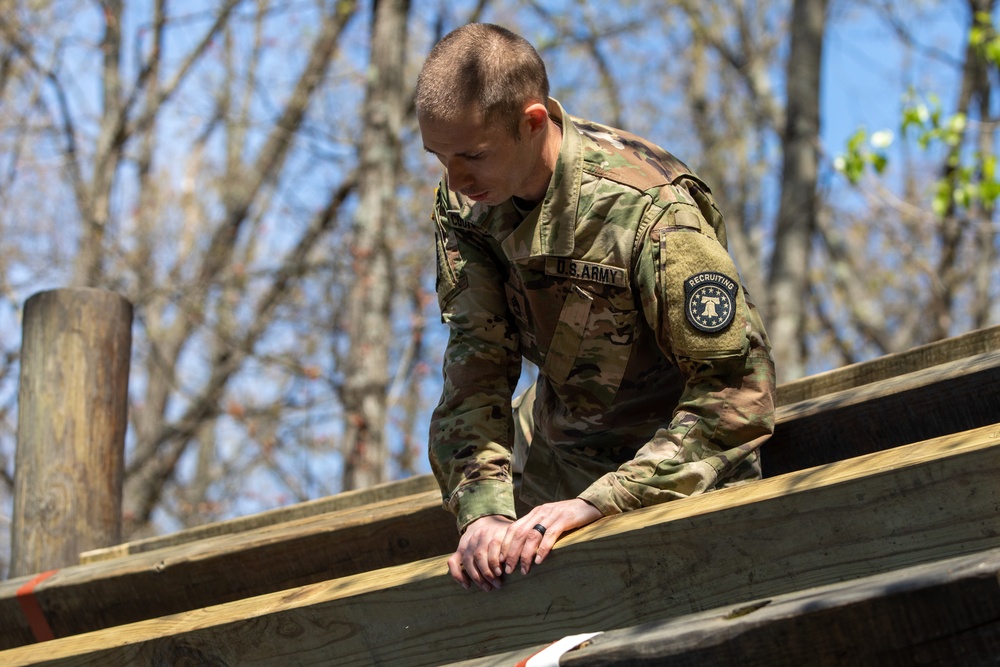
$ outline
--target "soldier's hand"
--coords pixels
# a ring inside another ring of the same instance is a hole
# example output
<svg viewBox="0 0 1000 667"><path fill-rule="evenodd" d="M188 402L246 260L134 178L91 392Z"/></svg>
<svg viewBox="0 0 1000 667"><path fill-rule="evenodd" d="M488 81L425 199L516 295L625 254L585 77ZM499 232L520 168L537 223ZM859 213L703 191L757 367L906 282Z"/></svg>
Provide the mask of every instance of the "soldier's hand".
<svg viewBox="0 0 1000 667"><path fill-rule="evenodd" d="M534 508L527 514L508 526L500 549L503 571L510 574L519 564L522 575L530 572L531 564L539 564L547 557L558 538L566 532L589 524L604 516L597 508L582 499L574 499L544 504Z"/></svg>
<svg viewBox="0 0 1000 667"><path fill-rule="evenodd" d="M508 527L512 523L511 519L497 515L488 515L480 518L469 524L461 537L457 551L448 560L449 574L467 590L472 583L487 592L495 589L500 589L503 572L500 560L500 546Z"/></svg>

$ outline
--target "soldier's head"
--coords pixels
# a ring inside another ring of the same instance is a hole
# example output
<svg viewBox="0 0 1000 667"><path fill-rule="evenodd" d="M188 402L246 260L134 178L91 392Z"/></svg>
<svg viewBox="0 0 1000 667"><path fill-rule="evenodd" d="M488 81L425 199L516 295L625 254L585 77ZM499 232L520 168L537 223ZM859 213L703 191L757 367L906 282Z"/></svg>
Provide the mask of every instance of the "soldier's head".
<svg viewBox="0 0 1000 667"><path fill-rule="evenodd" d="M514 196L530 201L539 201L545 193L559 152L560 134L550 118L546 104L548 100L548 82L543 63L532 46L522 38L501 27L483 24L470 24L457 29L445 37L432 49L418 79L416 95L417 115L425 150L435 156L446 169L449 189L478 202L495 205Z"/></svg>
<svg viewBox="0 0 1000 667"><path fill-rule="evenodd" d="M451 121L476 110L487 124L502 126L516 138L523 110L532 103L546 104L549 93L549 84L544 63L532 45L522 37L498 25L474 23L462 26L449 33L434 46L427 58L419 75L416 90L416 106L418 117L439 121Z"/></svg>

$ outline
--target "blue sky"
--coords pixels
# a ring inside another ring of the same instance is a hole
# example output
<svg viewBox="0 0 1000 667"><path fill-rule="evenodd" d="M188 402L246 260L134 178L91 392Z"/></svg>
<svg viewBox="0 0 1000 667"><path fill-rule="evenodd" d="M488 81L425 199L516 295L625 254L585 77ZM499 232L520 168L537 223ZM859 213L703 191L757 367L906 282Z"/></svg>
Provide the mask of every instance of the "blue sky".
<svg viewBox="0 0 1000 667"><path fill-rule="evenodd" d="M872 12L846 12L833 8L825 40L822 104L822 136L825 148L833 154L841 152L850 136L861 126L871 132L887 128L898 134L902 96L910 85L922 93L935 92L941 99L946 111L952 106L960 73L947 59L961 60L968 20L967 11L957 2L923 12L909 11L904 19L916 38L914 47L904 49L898 37L884 21L877 20Z"/></svg>

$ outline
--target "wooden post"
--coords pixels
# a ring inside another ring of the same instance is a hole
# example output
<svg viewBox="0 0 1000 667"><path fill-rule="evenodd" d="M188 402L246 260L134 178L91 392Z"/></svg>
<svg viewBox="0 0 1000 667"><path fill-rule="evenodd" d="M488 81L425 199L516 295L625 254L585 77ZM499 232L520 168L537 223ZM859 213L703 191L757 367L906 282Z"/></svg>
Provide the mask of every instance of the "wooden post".
<svg viewBox="0 0 1000 667"><path fill-rule="evenodd" d="M92 289L74 288L40 292L27 300L24 311L12 539L11 577L21 576L77 563L81 551L107 546L121 541L121 509L128 374L130 361L132 305L118 294Z"/></svg>

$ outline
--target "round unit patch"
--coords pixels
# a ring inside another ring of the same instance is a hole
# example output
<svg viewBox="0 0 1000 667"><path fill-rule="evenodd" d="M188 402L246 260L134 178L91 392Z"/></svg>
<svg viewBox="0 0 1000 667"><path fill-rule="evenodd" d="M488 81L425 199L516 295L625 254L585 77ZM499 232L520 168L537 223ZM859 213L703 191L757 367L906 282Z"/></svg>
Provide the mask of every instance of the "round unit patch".
<svg viewBox="0 0 1000 667"><path fill-rule="evenodd" d="M694 275L685 280L685 308L688 320L697 329L705 333L716 333L724 330L732 323L735 313L736 295L739 285L722 273L707 272Z"/></svg>

